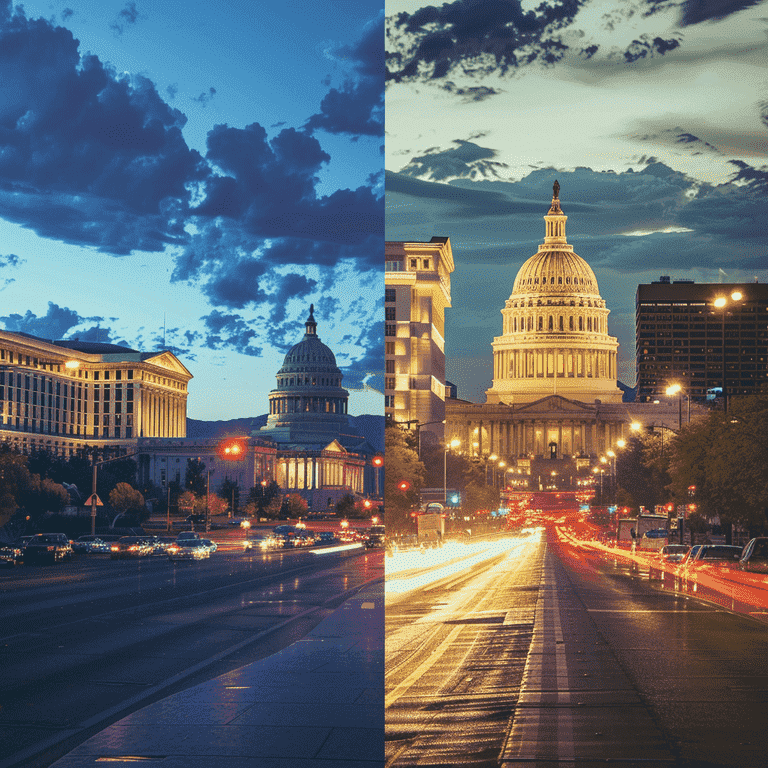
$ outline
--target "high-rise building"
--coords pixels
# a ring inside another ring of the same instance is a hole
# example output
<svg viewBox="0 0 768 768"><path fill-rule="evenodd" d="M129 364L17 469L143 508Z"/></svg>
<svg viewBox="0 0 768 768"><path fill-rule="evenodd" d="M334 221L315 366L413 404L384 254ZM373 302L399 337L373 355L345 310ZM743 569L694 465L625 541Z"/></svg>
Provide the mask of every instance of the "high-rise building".
<svg viewBox="0 0 768 768"><path fill-rule="evenodd" d="M26 453L35 450L46 450L58 455L72 455L86 447L99 447L122 452L134 447L139 437L184 437L186 433L187 384L193 376L170 351L144 353L114 344L73 340L57 341L45 340L28 334L0 331L0 439Z"/></svg>
<svg viewBox="0 0 768 768"><path fill-rule="evenodd" d="M451 306L450 274L455 270L450 241L448 237L434 237L428 242L387 242L385 246L385 413L388 419L419 428L420 438L442 442L444 435L445 403L445 310Z"/></svg>
<svg viewBox="0 0 768 768"><path fill-rule="evenodd" d="M636 355L638 400L652 401L664 393L669 385L680 384L683 393L696 400L721 396L723 384L728 396L754 394L768 383L768 285L756 283L721 284L695 283L689 280L671 281L669 277L661 277L658 282L638 286L636 298Z"/></svg>

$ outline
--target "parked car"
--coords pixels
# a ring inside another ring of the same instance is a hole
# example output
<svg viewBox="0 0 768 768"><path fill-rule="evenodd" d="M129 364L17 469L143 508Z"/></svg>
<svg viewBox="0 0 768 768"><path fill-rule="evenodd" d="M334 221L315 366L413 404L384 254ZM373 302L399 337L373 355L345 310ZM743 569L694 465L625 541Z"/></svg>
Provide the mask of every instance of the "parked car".
<svg viewBox="0 0 768 768"><path fill-rule="evenodd" d="M110 547L110 553L111 559L118 559L136 557L143 557L151 555L153 547L149 542L146 537L132 536L125 536L112 543Z"/></svg>
<svg viewBox="0 0 768 768"><path fill-rule="evenodd" d="M69 538L63 533L43 533L33 536L24 548L23 557L25 563L40 562L59 562L72 557L74 553Z"/></svg>
<svg viewBox="0 0 768 768"><path fill-rule="evenodd" d="M244 551L249 552L254 550L265 551L275 547L276 543L274 537L271 536L267 537L260 534L255 534L244 541Z"/></svg>
<svg viewBox="0 0 768 768"><path fill-rule="evenodd" d="M88 534L80 537L72 542L72 548L75 553L83 553L87 554L96 553L110 553L110 543L104 540L99 535Z"/></svg>
<svg viewBox="0 0 768 768"><path fill-rule="evenodd" d="M170 545L174 543L176 539L169 537L163 537L153 536L152 539L153 551L152 555L165 555Z"/></svg>
<svg viewBox="0 0 768 768"><path fill-rule="evenodd" d="M176 538L176 542L181 542L187 540L200 540L200 535L193 531L183 531L178 534Z"/></svg>
<svg viewBox="0 0 768 768"><path fill-rule="evenodd" d="M760 573L768 573L768 537L756 537L749 541L742 551L739 561L739 568L744 571Z"/></svg>
<svg viewBox="0 0 768 768"><path fill-rule="evenodd" d="M21 559L21 548L14 544L4 543L0 543L0 564L10 567L14 567Z"/></svg>
<svg viewBox="0 0 768 768"><path fill-rule="evenodd" d="M720 567L727 566L736 566L741 556L742 548L734 545L718 545L702 545L693 558L689 566L693 566L712 565Z"/></svg>
<svg viewBox="0 0 768 768"><path fill-rule="evenodd" d="M670 563L680 563L685 556L689 549L689 545L673 544L669 544L664 546L659 550L658 557L660 561Z"/></svg>
<svg viewBox="0 0 768 768"><path fill-rule="evenodd" d="M180 541L178 540L168 548L168 556L170 561L195 561L209 558L211 553L209 549L203 544L201 540L184 539Z"/></svg>
<svg viewBox="0 0 768 768"><path fill-rule="evenodd" d="M365 538L364 545L366 549L371 548L379 548L383 547L385 542L385 538L383 534L379 533L369 533L367 537Z"/></svg>

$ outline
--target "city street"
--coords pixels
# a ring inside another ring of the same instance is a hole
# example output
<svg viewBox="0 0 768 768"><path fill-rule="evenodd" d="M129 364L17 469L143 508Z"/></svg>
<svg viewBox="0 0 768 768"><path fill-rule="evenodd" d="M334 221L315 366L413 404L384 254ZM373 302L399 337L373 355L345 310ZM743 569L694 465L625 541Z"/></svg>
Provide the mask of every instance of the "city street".
<svg viewBox="0 0 768 768"><path fill-rule="evenodd" d="M571 545L551 523L547 529L495 543L481 562L478 553L463 571L455 550L444 555L451 567L437 565L435 554L424 569L400 568L387 579L387 661L385 691L388 766L432 765L511 766L763 766L768 745L764 724L768 710L768 640L764 624L693 596L659 588L659 579L649 580L649 570ZM497 553L505 545L508 555Z"/></svg>
<svg viewBox="0 0 768 768"><path fill-rule="evenodd" d="M69 563L41 566L23 566L0 572L3 673L0 679L0 765L45 766L83 740L129 712L165 696L270 655L305 635L357 588L383 574L383 552L356 549L332 552L314 548L247 554L239 551L219 551L205 561L172 563L165 555L113 561L106 555L81 556Z"/></svg>

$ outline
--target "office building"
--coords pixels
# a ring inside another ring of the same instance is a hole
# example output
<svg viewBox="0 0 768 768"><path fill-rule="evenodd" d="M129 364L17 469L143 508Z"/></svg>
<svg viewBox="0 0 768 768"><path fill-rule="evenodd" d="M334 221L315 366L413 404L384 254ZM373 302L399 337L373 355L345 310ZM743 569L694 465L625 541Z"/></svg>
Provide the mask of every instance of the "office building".
<svg viewBox="0 0 768 768"><path fill-rule="evenodd" d="M421 441L443 442L444 434L445 406L445 310L451 306L451 273L455 270L450 241L448 237L434 237L428 242L387 242L385 246L385 415L389 419L419 430Z"/></svg>
<svg viewBox="0 0 768 768"><path fill-rule="evenodd" d="M768 382L768 285L756 283L715 284L674 281L664 276L657 282L638 286L636 297L636 354L638 401L652 401L663 395L669 386L679 383L683 393L695 400L713 399L721 396L724 381L728 397L755 394Z"/></svg>

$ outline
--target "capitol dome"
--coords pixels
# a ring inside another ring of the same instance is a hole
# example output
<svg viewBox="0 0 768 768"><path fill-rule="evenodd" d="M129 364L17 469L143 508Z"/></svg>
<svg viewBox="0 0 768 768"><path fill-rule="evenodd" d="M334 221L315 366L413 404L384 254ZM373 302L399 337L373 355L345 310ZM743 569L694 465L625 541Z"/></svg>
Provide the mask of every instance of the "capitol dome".
<svg viewBox="0 0 768 768"><path fill-rule="evenodd" d="M318 337L313 304L307 317L304 337L289 350L276 376L276 386L269 394L269 413L267 423L260 433L282 443L286 442L308 444L323 443L338 436L340 430L347 426L348 391L341 386L343 376L336 362L335 355Z"/></svg>
<svg viewBox="0 0 768 768"><path fill-rule="evenodd" d="M559 184L555 181L551 205L545 217L545 238L538 251L525 262L517 273L512 292L503 309L503 334L493 340L494 368L493 386L486 392L488 403L516 403L533 401L554 393L585 402L597 399L607 402L621 402L621 391L617 385L617 339L608 334L608 310L601 296L595 275L588 263L574 252L565 235L566 216L560 207Z"/></svg>

